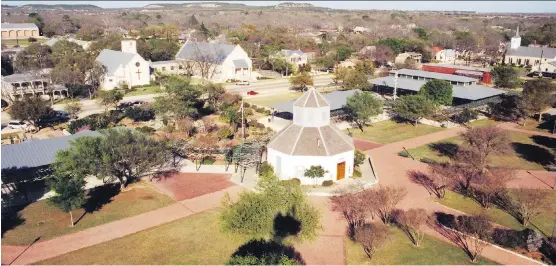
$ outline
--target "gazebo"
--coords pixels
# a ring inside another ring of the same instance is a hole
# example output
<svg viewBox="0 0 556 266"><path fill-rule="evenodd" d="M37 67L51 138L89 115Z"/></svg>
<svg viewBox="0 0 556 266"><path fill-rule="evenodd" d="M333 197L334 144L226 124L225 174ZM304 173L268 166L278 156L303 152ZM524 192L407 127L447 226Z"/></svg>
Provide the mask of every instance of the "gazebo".
<svg viewBox="0 0 556 266"><path fill-rule="evenodd" d="M293 122L273 136L267 146L267 161L273 166L276 173L281 180L287 180L295 178L299 179L302 184L310 184L321 183L326 180L336 181L353 175L354 159L354 144L353 139L330 123L330 103L318 92L314 88L310 88L298 99L293 104ZM326 172L323 178L317 180L304 176L305 170L314 165L320 165Z"/></svg>

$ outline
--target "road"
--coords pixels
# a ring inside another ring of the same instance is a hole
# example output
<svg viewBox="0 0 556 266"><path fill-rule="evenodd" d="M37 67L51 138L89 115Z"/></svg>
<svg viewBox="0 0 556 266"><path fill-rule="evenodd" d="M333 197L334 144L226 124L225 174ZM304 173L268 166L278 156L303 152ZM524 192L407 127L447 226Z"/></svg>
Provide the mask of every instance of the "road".
<svg viewBox="0 0 556 266"><path fill-rule="evenodd" d="M227 85L225 87L228 92L239 94L243 96L247 96L247 92L252 90L258 92L258 95L270 95L288 92L290 87L289 80L290 79L285 78L277 80L261 81L251 83L250 85ZM84 99L80 101L83 110L77 115L81 118L92 114L104 112L105 108L95 100L88 100ZM141 95L124 97L122 101L138 101L153 102L157 94L149 94L147 95ZM319 86L326 85L332 82L333 75L314 76L314 85ZM1 120L2 124L6 124L11 118L7 112L1 112ZM56 104L52 106L54 110L58 110L63 111L65 107L65 104Z"/></svg>

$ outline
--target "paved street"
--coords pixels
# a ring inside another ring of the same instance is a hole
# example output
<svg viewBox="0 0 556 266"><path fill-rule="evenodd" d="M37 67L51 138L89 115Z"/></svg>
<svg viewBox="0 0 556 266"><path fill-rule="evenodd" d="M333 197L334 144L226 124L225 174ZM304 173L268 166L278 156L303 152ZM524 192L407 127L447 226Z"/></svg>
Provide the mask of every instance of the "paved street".
<svg viewBox="0 0 556 266"><path fill-rule="evenodd" d="M278 80L262 81L254 82L249 85L227 85L226 88L228 92L236 93L246 97L249 90L257 91L261 95L268 95L284 93L289 91L290 86L288 77ZM81 118L92 114L104 112L105 108L95 100L90 100L84 99L80 101L82 105L82 110L79 116ZM153 102L157 94L149 94L147 95L129 96L124 98L122 101L138 101ZM314 82L316 86L326 85L332 82L333 75L314 76ZM11 118L8 113L4 111L1 115L1 120L2 124L6 124ZM66 104L55 104L52 109L63 111Z"/></svg>

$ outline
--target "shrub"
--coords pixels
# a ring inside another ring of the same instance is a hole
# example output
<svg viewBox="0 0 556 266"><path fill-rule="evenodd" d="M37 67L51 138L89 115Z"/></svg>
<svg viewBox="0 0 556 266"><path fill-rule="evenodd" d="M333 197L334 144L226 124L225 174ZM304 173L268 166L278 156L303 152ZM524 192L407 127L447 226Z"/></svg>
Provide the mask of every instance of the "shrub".
<svg viewBox="0 0 556 266"><path fill-rule="evenodd" d="M68 132L72 134L77 133L81 129L86 128L93 131L96 130L108 128L111 123L115 124L121 120L117 113L112 113L112 112L107 115L101 114L102 115L96 114L90 116L72 121L68 126Z"/></svg>
<svg viewBox="0 0 556 266"><path fill-rule="evenodd" d="M507 248L523 248L527 244L525 236L524 231L510 230L495 228L492 234L492 238L494 243Z"/></svg>
<svg viewBox="0 0 556 266"><path fill-rule="evenodd" d="M218 131L217 136L220 139L227 139L234 135L233 134L232 130L228 127L223 127Z"/></svg>
<svg viewBox="0 0 556 266"><path fill-rule="evenodd" d="M264 110L263 114L269 116L271 115L271 111L269 110Z"/></svg>
<svg viewBox="0 0 556 266"><path fill-rule="evenodd" d="M206 157L202 162L203 165L211 165L215 163L215 159L212 157Z"/></svg>
<svg viewBox="0 0 556 266"><path fill-rule="evenodd" d="M254 113L252 108L247 108L246 110L245 108L244 114L247 116L253 115Z"/></svg>
<svg viewBox="0 0 556 266"><path fill-rule="evenodd" d="M265 127L265 125L261 123L257 123L256 126L258 129L264 129Z"/></svg>
<svg viewBox="0 0 556 266"><path fill-rule="evenodd" d="M289 181L295 184L300 185L301 183L300 179L296 178L293 178Z"/></svg>
<svg viewBox="0 0 556 266"><path fill-rule="evenodd" d="M256 119L251 119L248 123L249 126L257 126L258 122Z"/></svg>
<svg viewBox="0 0 556 266"><path fill-rule="evenodd" d="M157 130L153 128L148 126L141 126L143 127L138 127L134 129L136 130L146 134L152 134Z"/></svg>
<svg viewBox="0 0 556 266"><path fill-rule="evenodd" d="M129 117L130 118L135 122L144 121L148 121L154 119L155 115L155 114L154 110L140 107L133 107L129 108L126 108L124 114L125 117Z"/></svg>
<svg viewBox="0 0 556 266"><path fill-rule="evenodd" d="M247 108L251 107L251 104L250 104L246 102L244 102L244 107Z"/></svg>
<svg viewBox="0 0 556 266"><path fill-rule="evenodd" d="M331 186L335 183L331 180L326 180L322 182L322 186L327 187Z"/></svg>
<svg viewBox="0 0 556 266"><path fill-rule="evenodd" d="M272 174L274 171L273 167L267 162L263 162L259 167L259 176L264 176L270 174Z"/></svg>
<svg viewBox="0 0 556 266"><path fill-rule="evenodd" d="M421 158L420 161L427 164L436 164L436 161L432 159L424 157L425 158Z"/></svg>
<svg viewBox="0 0 556 266"><path fill-rule="evenodd" d="M362 173L360 171L356 170L354 170L353 175L354 178L360 178L362 177Z"/></svg>
<svg viewBox="0 0 556 266"><path fill-rule="evenodd" d="M398 151L398 155L402 157L407 157L405 158L409 157L409 156L408 152L404 151L400 151L399 153Z"/></svg>
<svg viewBox="0 0 556 266"><path fill-rule="evenodd" d="M32 43L37 42L37 38L31 37L29 37L28 40L29 43Z"/></svg>

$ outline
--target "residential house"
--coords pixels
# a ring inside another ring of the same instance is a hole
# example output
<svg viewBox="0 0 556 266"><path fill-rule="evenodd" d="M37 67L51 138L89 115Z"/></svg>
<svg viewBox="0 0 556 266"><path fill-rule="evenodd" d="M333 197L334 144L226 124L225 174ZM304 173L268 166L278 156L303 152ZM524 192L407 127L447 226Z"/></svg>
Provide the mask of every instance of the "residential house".
<svg viewBox="0 0 556 266"><path fill-rule="evenodd" d="M1 39L25 39L31 37L39 37L40 34L39 29L34 23L1 23L0 30L1 28Z"/></svg>
<svg viewBox="0 0 556 266"><path fill-rule="evenodd" d="M432 47L432 59L439 62L440 63L453 63L456 57L455 51L452 49L443 49L437 46L433 46L435 47Z"/></svg>
<svg viewBox="0 0 556 266"><path fill-rule="evenodd" d="M518 26L515 36L511 38L510 44L510 48L506 52L504 59L504 63L512 65L524 66L528 66L534 69L538 68L541 64L545 63L549 63L556 60L556 48L543 47L533 46L521 46L521 38L519 34L519 28Z"/></svg>
<svg viewBox="0 0 556 266"><path fill-rule="evenodd" d="M117 51L105 49L101 51L96 60L102 64L106 69L106 73L103 79L101 87L104 90L111 90L120 87L125 84L131 87L149 85L151 80L150 64L137 53L136 40L122 40L121 43L122 51Z"/></svg>
<svg viewBox="0 0 556 266"><path fill-rule="evenodd" d="M213 43L187 41L179 50L175 57L183 65L190 65L193 76L197 76L215 82L224 82L233 80L248 81L254 80L255 76L252 73L252 61L244 50L238 45L233 45Z"/></svg>
<svg viewBox="0 0 556 266"><path fill-rule="evenodd" d="M371 31L369 28L357 26L357 27L354 28L353 31L355 34L360 34L368 32L372 32Z"/></svg>
<svg viewBox="0 0 556 266"><path fill-rule="evenodd" d="M67 97L67 88L61 85L51 84L49 75L50 69L43 69L45 70L22 73L18 73L7 76L3 76L1 80L1 96L2 100L9 102L19 99L24 96L28 96L37 95L45 99L50 99L50 95L53 94L55 98L62 98Z"/></svg>
<svg viewBox="0 0 556 266"><path fill-rule="evenodd" d="M305 65L306 64L308 59L306 54L300 50L286 50L284 49L279 52L279 55L285 57L285 61L296 64L301 67Z"/></svg>
<svg viewBox="0 0 556 266"><path fill-rule="evenodd" d="M404 52L406 53L397 54L399 55L395 58L394 63L397 64L401 65L409 63L420 64L422 59L422 54L414 52Z"/></svg>
<svg viewBox="0 0 556 266"><path fill-rule="evenodd" d="M89 47L91 43L92 42L87 41L79 40L72 38L67 38L65 39L69 41L75 43L79 45L85 50L87 50ZM64 38L53 38L44 43L44 44L49 46L51 47L60 40Z"/></svg>
<svg viewBox="0 0 556 266"><path fill-rule="evenodd" d="M152 69L156 72L168 74L186 74L184 69L180 62L176 60L165 60L167 61L162 61L150 62L150 65Z"/></svg>

